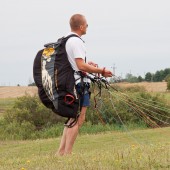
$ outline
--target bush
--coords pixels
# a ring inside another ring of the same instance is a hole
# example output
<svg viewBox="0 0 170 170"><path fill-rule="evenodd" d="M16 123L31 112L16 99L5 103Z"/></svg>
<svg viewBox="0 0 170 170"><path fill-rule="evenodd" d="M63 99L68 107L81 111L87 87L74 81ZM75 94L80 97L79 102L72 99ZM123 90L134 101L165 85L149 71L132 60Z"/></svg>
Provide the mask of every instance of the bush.
<svg viewBox="0 0 170 170"><path fill-rule="evenodd" d="M97 96L94 102L94 100L91 100L91 107L87 110L86 119L88 121L92 123L93 124L98 124L99 122L105 124L113 124L122 125L122 123L129 124L134 124L132 123L139 124L142 120L145 125L145 121L149 121L147 119L156 123L160 126L164 126L167 124L163 122L165 122L170 123L168 119L168 110L167 102L163 95L157 94L153 94L146 92L144 88L142 87L135 86L135 87L124 89L118 92L114 90L113 90L109 92L106 90L102 90L101 97ZM95 104L96 100L97 106L97 108L94 108ZM94 96L94 94L92 94L92 99Z"/></svg>
<svg viewBox="0 0 170 170"><path fill-rule="evenodd" d="M0 120L0 131L1 135L0 139L18 139L16 140L44 138L58 136L61 134L61 130L56 130L57 128L54 129L54 125L64 121L64 119L51 111L51 110L45 107L40 100L38 96L34 96L26 95L27 96L20 97L15 100L13 107L9 109L4 113L2 118ZM53 130L50 129L52 128Z"/></svg>
<svg viewBox="0 0 170 170"><path fill-rule="evenodd" d="M126 104L132 100L142 109L144 113L148 115L152 115L151 119L160 125L163 125L163 123L158 121L160 120L170 123L168 117L166 102L162 95L152 95L141 88L135 87L131 87L133 88L123 89L123 95L120 88L118 92L114 90L110 91L102 89L101 96L99 94L96 98L97 108L94 108L95 102L93 99L98 92L92 93L91 98L91 106L87 110L86 119L87 123L82 128L80 132L83 133L95 133L107 131L112 130L118 130L123 129L123 125L127 125L132 129L138 127L146 127L147 125L144 121L139 114L135 113L133 108L130 107ZM9 139L28 139L47 138L60 136L62 134L64 118L57 115L43 105L37 96L32 96L27 95L17 99L14 103L13 107L5 112L3 116L0 119L0 140ZM157 105L161 106L162 110L157 110ZM148 105L142 105L145 101ZM154 117L158 118L155 121ZM164 114L164 117L160 116Z"/></svg>
<svg viewBox="0 0 170 170"><path fill-rule="evenodd" d="M170 79L168 79L167 84L167 90L170 90Z"/></svg>
<svg viewBox="0 0 170 170"><path fill-rule="evenodd" d="M165 78L166 83L167 82L170 81L170 74L168 74Z"/></svg>
<svg viewBox="0 0 170 170"><path fill-rule="evenodd" d="M19 123L15 121L8 123L4 120L1 119L0 122L0 131L1 135L0 138L1 140L8 139L15 140L13 139L21 140L30 139L32 134L35 130L35 126L29 122L24 121L21 123Z"/></svg>
<svg viewBox="0 0 170 170"><path fill-rule="evenodd" d="M38 96L34 96L32 97L28 95L22 97L20 97L15 101L14 105L11 109L7 110L5 114L4 115L4 120L8 123L16 122L21 125L24 122L28 122L34 126L37 130L42 129L48 126L50 126L57 123L62 121L63 119L59 116L58 115L53 113L50 109L46 108L39 99Z"/></svg>

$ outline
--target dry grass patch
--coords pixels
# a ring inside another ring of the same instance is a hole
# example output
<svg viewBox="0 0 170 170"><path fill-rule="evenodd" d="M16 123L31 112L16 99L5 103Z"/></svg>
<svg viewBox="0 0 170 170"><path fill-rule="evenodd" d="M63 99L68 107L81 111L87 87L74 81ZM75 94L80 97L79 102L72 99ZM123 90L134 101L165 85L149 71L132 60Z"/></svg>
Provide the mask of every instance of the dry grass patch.
<svg viewBox="0 0 170 170"><path fill-rule="evenodd" d="M129 87L137 86L141 86L145 88L148 92L166 92L167 87L167 83L165 82L147 82L133 83L128 83L124 82L126 83L117 83L118 86L126 88Z"/></svg>
<svg viewBox="0 0 170 170"><path fill-rule="evenodd" d="M0 92L0 98L15 98L23 96L26 94L28 94L32 96L33 95L37 94L37 87L33 86L6 86L2 87L1 85Z"/></svg>

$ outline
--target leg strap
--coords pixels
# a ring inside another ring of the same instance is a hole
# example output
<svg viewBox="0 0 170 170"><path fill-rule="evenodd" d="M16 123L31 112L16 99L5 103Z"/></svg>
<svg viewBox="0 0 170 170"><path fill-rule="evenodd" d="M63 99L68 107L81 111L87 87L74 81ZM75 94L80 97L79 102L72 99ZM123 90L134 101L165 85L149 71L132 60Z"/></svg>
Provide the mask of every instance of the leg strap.
<svg viewBox="0 0 170 170"><path fill-rule="evenodd" d="M73 126L77 123L79 115L79 113L76 118L68 118L69 119L65 122L64 126L68 127L69 128L75 127ZM73 119L71 122L70 121L72 119ZM68 123L69 122L69 125Z"/></svg>

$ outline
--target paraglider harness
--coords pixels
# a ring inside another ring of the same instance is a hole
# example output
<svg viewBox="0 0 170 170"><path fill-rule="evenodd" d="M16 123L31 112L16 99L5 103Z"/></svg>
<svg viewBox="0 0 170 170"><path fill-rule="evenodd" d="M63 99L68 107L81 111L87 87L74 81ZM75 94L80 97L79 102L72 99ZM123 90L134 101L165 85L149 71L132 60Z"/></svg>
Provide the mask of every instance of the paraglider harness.
<svg viewBox="0 0 170 170"><path fill-rule="evenodd" d="M68 119L65 124L65 125L69 127L73 127L77 122L79 115L79 108L81 111L80 97L83 96L86 88L85 87L86 84L82 81L85 76L79 72L81 79L81 93L78 94L76 90L75 80L74 76L75 72L72 68L70 63L68 59L65 47L67 40L71 37L77 37L81 39L80 37L74 34L68 35L70 36L60 38L57 42L53 43L49 43L44 45L45 48L39 51L36 56L34 60L33 69L33 75L35 83L38 88L38 94L40 99L45 106L50 109L55 113L63 117L67 117ZM74 121L67 125L71 117Z"/></svg>

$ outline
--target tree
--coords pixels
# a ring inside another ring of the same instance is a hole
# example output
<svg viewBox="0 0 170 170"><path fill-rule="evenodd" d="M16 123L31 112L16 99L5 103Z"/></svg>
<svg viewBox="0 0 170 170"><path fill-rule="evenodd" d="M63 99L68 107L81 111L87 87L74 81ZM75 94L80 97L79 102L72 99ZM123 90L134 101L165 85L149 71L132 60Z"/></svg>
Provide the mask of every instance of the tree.
<svg viewBox="0 0 170 170"><path fill-rule="evenodd" d="M166 69L164 70L156 71L155 75L154 76L154 80L155 82L159 82L165 80L166 77L169 73L170 75L169 71L170 73L170 69Z"/></svg>
<svg viewBox="0 0 170 170"><path fill-rule="evenodd" d="M125 77L127 82L132 82L130 83L138 82L138 78L137 77L132 75L133 74L127 73L126 76L127 77Z"/></svg>
<svg viewBox="0 0 170 170"><path fill-rule="evenodd" d="M145 81L151 82L152 80L152 74L149 72L148 71L145 75Z"/></svg>
<svg viewBox="0 0 170 170"><path fill-rule="evenodd" d="M163 70L160 70L160 81L163 81L166 75L165 75Z"/></svg>
<svg viewBox="0 0 170 170"><path fill-rule="evenodd" d="M140 76L138 76L137 80L138 78L138 82L142 82L143 80L144 79Z"/></svg>
<svg viewBox="0 0 170 170"><path fill-rule="evenodd" d="M156 71L156 73L155 73L153 78L154 82L158 82L162 81L162 71Z"/></svg>
<svg viewBox="0 0 170 170"><path fill-rule="evenodd" d="M28 86L36 86L35 82L28 84Z"/></svg>
<svg viewBox="0 0 170 170"><path fill-rule="evenodd" d="M32 78L29 78L28 82L28 86L35 86L36 85L34 81L33 82Z"/></svg>
<svg viewBox="0 0 170 170"><path fill-rule="evenodd" d="M166 68L165 70L164 68L164 77L166 77L169 73L170 75L170 68Z"/></svg>

